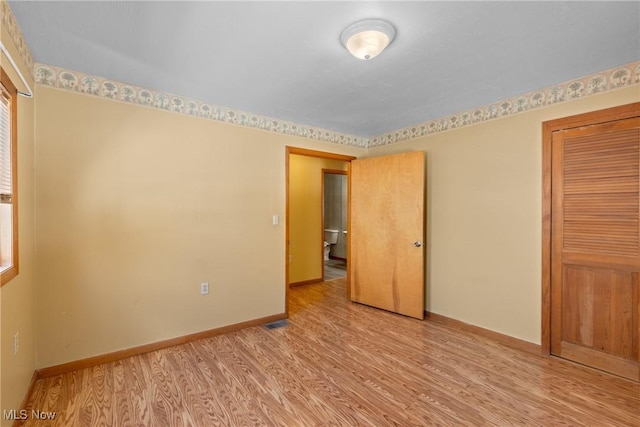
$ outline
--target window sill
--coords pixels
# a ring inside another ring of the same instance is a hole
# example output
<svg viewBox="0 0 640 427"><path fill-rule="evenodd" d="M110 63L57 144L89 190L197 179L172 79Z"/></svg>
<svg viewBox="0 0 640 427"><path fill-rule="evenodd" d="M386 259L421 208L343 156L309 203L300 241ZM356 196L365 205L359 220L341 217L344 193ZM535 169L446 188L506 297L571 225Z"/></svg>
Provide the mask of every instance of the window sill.
<svg viewBox="0 0 640 427"><path fill-rule="evenodd" d="M11 280L18 275L18 269L16 265L12 266L0 267L0 286L4 286L6 284Z"/></svg>

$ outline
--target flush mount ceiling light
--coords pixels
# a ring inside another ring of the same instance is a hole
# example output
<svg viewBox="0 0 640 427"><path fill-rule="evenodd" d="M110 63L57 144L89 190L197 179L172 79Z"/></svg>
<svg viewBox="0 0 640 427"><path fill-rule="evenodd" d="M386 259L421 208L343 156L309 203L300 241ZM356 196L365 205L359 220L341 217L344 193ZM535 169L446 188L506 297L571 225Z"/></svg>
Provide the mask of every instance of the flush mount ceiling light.
<svg viewBox="0 0 640 427"><path fill-rule="evenodd" d="M341 42L350 53L357 58L364 60L368 60L373 58L380 54L393 40L395 36L395 29L389 22L378 19L366 19L354 23L347 27L341 34Z"/></svg>

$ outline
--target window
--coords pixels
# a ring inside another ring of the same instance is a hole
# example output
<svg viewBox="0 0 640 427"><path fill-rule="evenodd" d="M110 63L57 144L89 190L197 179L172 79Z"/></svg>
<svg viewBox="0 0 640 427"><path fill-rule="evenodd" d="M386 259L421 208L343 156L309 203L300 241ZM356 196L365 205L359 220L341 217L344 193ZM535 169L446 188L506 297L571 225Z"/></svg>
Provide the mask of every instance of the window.
<svg viewBox="0 0 640 427"><path fill-rule="evenodd" d="M17 92L4 70L0 69L0 210L0 285L4 285L18 274L18 249L17 204L17 139L16 135L17 113Z"/></svg>

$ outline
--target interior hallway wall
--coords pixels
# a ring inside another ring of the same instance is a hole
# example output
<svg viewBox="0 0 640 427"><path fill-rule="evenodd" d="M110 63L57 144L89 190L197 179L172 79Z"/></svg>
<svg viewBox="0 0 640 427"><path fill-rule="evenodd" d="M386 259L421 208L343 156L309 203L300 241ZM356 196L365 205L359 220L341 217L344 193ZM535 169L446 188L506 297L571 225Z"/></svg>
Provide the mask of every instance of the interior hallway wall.
<svg viewBox="0 0 640 427"><path fill-rule="evenodd" d="M322 189L323 169L346 170L348 163L344 161L327 159L295 154L291 154L289 166L290 170L289 190L290 198L289 218L290 236L289 284L317 280L321 280L323 276L322 252L323 248L322 205L323 196Z"/></svg>

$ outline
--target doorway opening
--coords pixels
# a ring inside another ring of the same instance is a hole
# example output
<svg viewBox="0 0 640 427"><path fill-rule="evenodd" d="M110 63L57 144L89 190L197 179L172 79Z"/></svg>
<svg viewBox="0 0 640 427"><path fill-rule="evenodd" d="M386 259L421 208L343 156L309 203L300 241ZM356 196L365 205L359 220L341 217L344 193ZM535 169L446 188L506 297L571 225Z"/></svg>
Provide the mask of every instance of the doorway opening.
<svg viewBox="0 0 640 427"><path fill-rule="evenodd" d="M324 268L323 277L324 281L345 277L347 268L347 247L348 187L347 170L322 169L322 227L324 235L323 246L323 260Z"/></svg>
<svg viewBox="0 0 640 427"><path fill-rule="evenodd" d="M348 183L350 163L356 157L292 147L286 147L285 171L286 179L286 230L285 269L285 313L289 314L289 287L323 282L325 278L324 268L325 236L323 220L324 197L323 193L324 177L324 170L337 171L345 174ZM348 233L342 233L346 242L347 254L349 249ZM339 231L349 231L346 227Z"/></svg>

